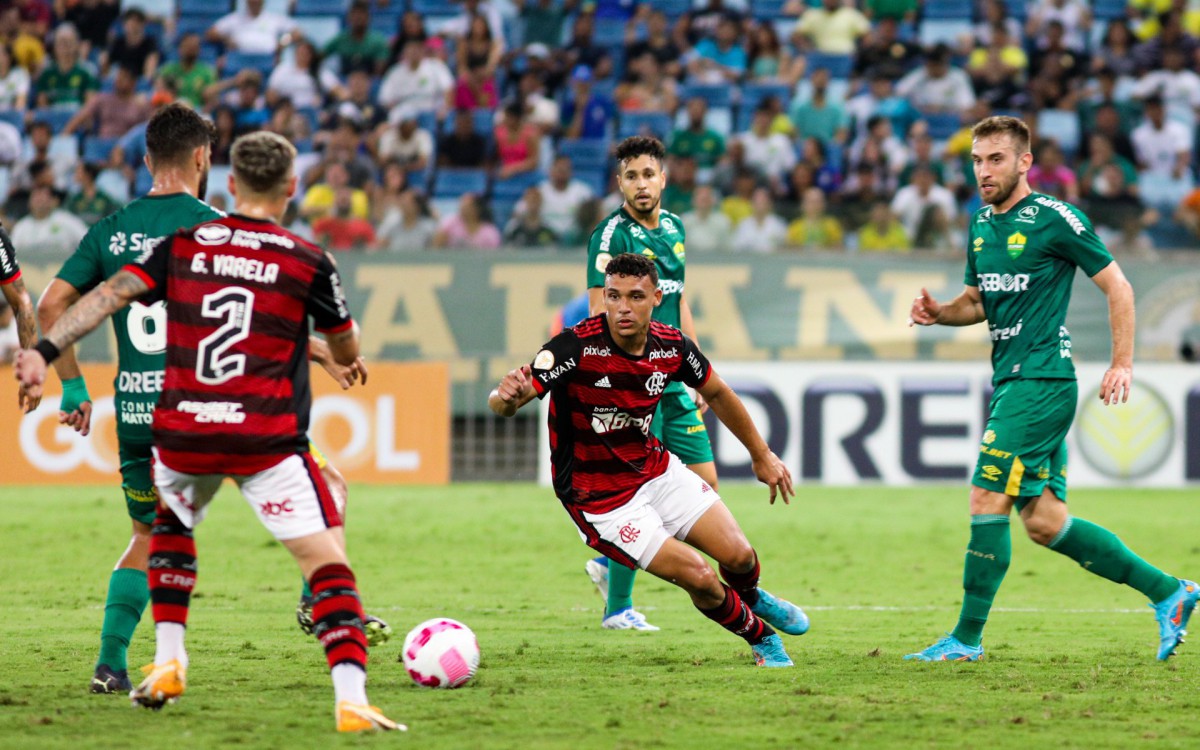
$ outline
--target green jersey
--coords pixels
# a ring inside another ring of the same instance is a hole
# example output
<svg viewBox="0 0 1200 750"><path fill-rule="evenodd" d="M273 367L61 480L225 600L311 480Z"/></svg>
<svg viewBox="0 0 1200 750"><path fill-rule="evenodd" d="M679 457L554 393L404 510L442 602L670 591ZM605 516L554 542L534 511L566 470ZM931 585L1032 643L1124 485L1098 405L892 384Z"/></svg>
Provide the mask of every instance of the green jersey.
<svg viewBox="0 0 1200 750"><path fill-rule="evenodd" d="M141 197L93 225L56 276L84 294L95 287L171 233L224 215L187 193ZM114 383L118 441L148 445L152 441L150 427L153 410L161 393L165 363L166 333L165 304L161 302L148 306L136 301L112 317L118 350L118 373Z"/></svg>
<svg viewBox="0 0 1200 750"><path fill-rule="evenodd" d="M623 206L610 215L593 231L589 243L589 259L587 275L587 288L602 287L605 281L604 270L613 255L628 252L639 253L655 262L659 276L659 287L663 293L663 302L653 314L655 320L679 328L681 324L680 303L684 289L685 263L685 229L678 216L665 210L660 211L658 229L647 229L635 221Z"/></svg>
<svg viewBox="0 0 1200 750"><path fill-rule="evenodd" d="M992 343L993 384L1020 378L1075 380L1070 337L1065 324L1076 266L1092 277L1114 261L1083 213L1075 207L1049 196L1033 192L1003 214L995 214L991 205L976 211L969 226L965 284L979 289Z"/></svg>

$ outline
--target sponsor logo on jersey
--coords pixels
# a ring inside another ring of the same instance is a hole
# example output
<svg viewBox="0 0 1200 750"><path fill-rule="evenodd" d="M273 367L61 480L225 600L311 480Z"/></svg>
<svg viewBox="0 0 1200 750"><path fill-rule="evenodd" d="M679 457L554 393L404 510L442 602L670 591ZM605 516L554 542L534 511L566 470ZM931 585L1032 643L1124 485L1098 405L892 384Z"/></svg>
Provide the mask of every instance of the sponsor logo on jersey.
<svg viewBox="0 0 1200 750"><path fill-rule="evenodd" d="M608 220L601 235L601 240L599 249L602 255L608 255L609 250L612 237L616 229L620 224L622 220L620 213L617 213ZM603 266L599 270L603 273Z"/></svg>
<svg viewBox="0 0 1200 750"><path fill-rule="evenodd" d="M982 237L976 237L973 243L973 248L974 252L978 253L982 248L984 241Z"/></svg>
<svg viewBox="0 0 1200 750"><path fill-rule="evenodd" d="M667 381L667 377L666 373L660 372L653 372L645 384L646 389L648 394L652 396L661 394L665 388Z"/></svg>
<svg viewBox="0 0 1200 750"><path fill-rule="evenodd" d="M570 358L554 369L537 375L538 379L544 384L549 383L574 368L576 364L574 358Z"/></svg>
<svg viewBox="0 0 1200 750"><path fill-rule="evenodd" d="M985 431L985 432L982 438L982 443L989 445L995 441L996 437L994 430L989 429Z"/></svg>
<svg viewBox="0 0 1200 750"><path fill-rule="evenodd" d="M582 356L610 357L612 353L610 348L606 346L604 347L588 346L583 349Z"/></svg>
<svg viewBox="0 0 1200 750"><path fill-rule="evenodd" d="M236 402L200 401L183 400L176 406L179 412L193 414L195 423L223 424L241 424L245 422L246 414L242 412L242 404Z"/></svg>
<svg viewBox="0 0 1200 750"><path fill-rule="evenodd" d="M989 447L985 445L980 445L980 453L1001 459L1007 459L1011 457L1012 453Z"/></svg>
<svg viewBox="0 0 1200 750"><path fill-rule="evenodd" d="M1030 278L1030 274L1014 274L982 273L978 276L978 286L982 291L991 292L1012 292L1017 293L1027 291Z"/></svg>
<svg viewBox="0 0 1200 750"><path fill-rule="evenodd" d="M1000 328L991 327L989 334L992 341L1008 340L1017 337L1020 333L1023 326L1023 320L1019 320L1016 325L1008 327Z"/></svg>
<svg viewBox="0 0 1200 750"><path fill-rule="evenodd" d="M140 253L138 262L142 262L156 246L162 242L165 237L155 237L140 233L127 234L118 230L110 237L109 250L113 255L120 255L128 251Z"/></svg>
<svg viewBox="0 0 1200 750"><path fill-rule="evenodd" d="M980 473L983 477L985 479L989 481L996 481L1001 475L1002 471L999 467L992 465L988 465L980 468Z"/></svg>
<svg viewBox="0 0 1200 750"><path fill-rule="evenodd" d="M992 218L993 210L991 206L986 206L980 214L977 219L977 223L982 223L986 222Z"/></svg>
<svg viewBox="0 0 1200 750"><path fill-rule="evenodd" d="M1027 237L1018 231L1007 238L1007 250L1010 257L1014 260L1024 252L1027 241Z"/></svg>
<svg viewBox="0 0 1200 750"><path fill-rule="evenodd" d="M673 252L677 258L681 259L681 260L685 258L685 245L681 242L676 242L673 248Z"/></svg>
<svg viewBox="0 0 1200 750"><path fill-rule="evenodd" d="M664 359L677 357L679 353L677 348L673 347L669 349L656 349L651 351L648 358L648 361L654 361L658 359Z"/></svg>
<svg viewBox="0 0 1200 750"><path fill-rule="evenodd" d="M1085 228L1081 220L1071 210L1065 203L1044 196L1040 196L1035 199L1036 203L1053 210L1061 217L1065 220L1068 225L1076 235L1082 234Z"/></svg>
<svg viewBox="0 0 1200 750"><path fill-rule="evenodd" d="M195 577L170 572L166 572L159 575L159 582L164 585L187 588L195 587Z"/></svg>
<svg viewBox="0 0 1200 750"><path fill-rule="evenodd" d="M664 279L660 279L659 284L659 288L663 293L665 295L681 293L684 291L684 282L678 280Z"/></svg>
<svg viewBox="0 0 1200 750"><path fill-rule="evenodd" d="M1018 222L1032 224L1036 223L1036 218L1039 212L1039 208L1036 206L1023 206L1018 212L1015 220Z"/></svg>
<svg viewBox="0 0 1200 750"><path fill-rule="evenodd" d="M295 243L287 237L271 232L260 232L241 229L237 229L234 233L230 243L235 246L258 250L262 248L263 244L274 245L290 249L295 249Z"/></svg>
<svg viewBox="0 0 1200 750"><path fill-rule="evenodd" d="M595 262L595 268L600 273L605 273L608 264L612 259L612 255L606 252L602 252L597 255Z"/></svg>
<svg viewBox="0 0 1200 750"><path fill-rule="evenodd" d="M636 239L644 239L646 235L645 231L639 226L635 225L631 225L630 230L630 235Z"/></svg>
<svg viewBox="0 0 1200 750"><path fill-rule="evenodd" d="M612 388L611 383L609 377L606 375L595 383L593 387L602 388Z"/></svg>
<svg viewBox="0 0 1200 750"><path fill-rule="evenodd" d="M293 512L294 508L290 498L280 502L268 501L259 504L259 513L265 517L276 517Z"/></svg>
<svg viewBox="0 0 1200 750"><path fill-rule="evenodd" d="M193 233L193 237L199 244L207 246L214 246L228 243L233 234L231 229L225 225L217 224L206 224L197 228Z"/></svg>
<svg viewBox="0 0 1200 750"><path fill-rule="evenodd" d="M642 249L641 254L651 260L657 260L658 257L650 248L646 247Z"/></svg>
<svg viewBox="0 0 1200 750"><path fill-rule="evenodd" d="M554 354L550 350L543 349L536 354L533 363L533 367L540 370L548 370L552 368L555 362Z"/></svg>
<svg viewBox="0 0 1200 750"><path fill-rule="evenodd" d="M688 364L692 369L697 379L701 379L705 376L704 367L694 352L689 352L686 360Z"/></svg>
<svg viewBox="0 0 1200 750"><path fill-rule="evenodd" d="M644 435L648 435L653 418L653 412L643 417L635 417L625 412L607 411L595 409L591 421L592 429L598 434L603 434L629 428L638 428Z"/></svg>
<svg viewBox="0 0 1200 750"><path fill-rule="evenodd" d="M118 377L117 390L123 393L161 393L163 387L164 371L159 370L151 371L120 371Z"/></svg>

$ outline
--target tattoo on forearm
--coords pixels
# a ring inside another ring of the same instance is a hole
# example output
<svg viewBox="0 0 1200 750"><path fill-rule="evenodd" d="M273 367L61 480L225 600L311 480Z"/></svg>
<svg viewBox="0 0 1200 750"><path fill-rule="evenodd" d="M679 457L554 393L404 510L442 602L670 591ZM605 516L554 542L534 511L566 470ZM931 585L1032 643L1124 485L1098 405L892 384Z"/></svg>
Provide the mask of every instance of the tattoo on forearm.
<svg viewBox="0 0 1200 750"><path fill-rule="evenodd" d="M23 279L19 278L9 284L9 288L16 299L16 304L10 299L17 324L19 343L22 348L31 348L37 341L37 329L36 316L31 302L26 290Z"/></svg>
<svg viewBox="0 0 1200 750"><path fill-rule="evenodd" d="M58 348L65 349L96 328L101 322L126 305L133 299L148 291L147 285L138 277L129 272L121 271L83 297L60 317L46 337Z"/></svg>

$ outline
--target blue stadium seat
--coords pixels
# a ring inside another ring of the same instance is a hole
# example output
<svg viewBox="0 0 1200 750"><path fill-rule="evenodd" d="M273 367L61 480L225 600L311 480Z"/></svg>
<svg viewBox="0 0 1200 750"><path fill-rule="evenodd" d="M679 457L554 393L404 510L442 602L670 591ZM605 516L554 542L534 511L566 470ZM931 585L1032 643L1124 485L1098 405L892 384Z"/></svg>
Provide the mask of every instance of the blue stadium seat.
<svg viewBox="0 0 1200 750"><path fill-rule="evenodd" d="M609 190L609 184L611 177L610 171L605 169L581 169L574 172L573 178L579 180L591 188L594 194L598 197L606 195Z"/></svg>
<svg viewBox="0 0 1200 750"><path fill-rule="evenodd" d="M936 141L943 141L954 135L961 127L960 115L953 113L930 113L921 116L928 124L930 137Z"/></svg>
<svg viewBox="0 0 1200 750"><path fill-rule="evenodd" d="M605 139L565 139L559 143L558 153L569 158L575 170L594 169L604 170L608 165L611 148L610 142Z"/></svg>
<svg viewBox="0 0 1200 750"><path fill-rule="evenodd" d="M34 122L45 122L50 125L52 132L56 133L60 132L65 125L77 111L77 107L63 107L49 107L34 109L32 120Z"/></svg>
<svg viewBox="0 0 1200 750"><path fill-rule="evenodd" d="M335 16L340 17L345 14L348 8L346 0L296 0L291 14L296 17L307 16Z"/></svg>
<svg viewBox="0 0 1200 750"><path fill-rule="evenodd" d="M274 56L270 54L253 54L231 51L226 54L223 75L228 77L241 70L249 68L259 71L265 79L275 67Z"/></svg>
<svg viewBox="0 0 1200 750"><path fill-rule="evenodd" d="M0 110L0 121L7 122L17 128L18 131L23 134L25 133L25 111L8 109L10 110Z"/></svg>
<svg viewBox="0 0 1200 750"><path fill-rule="evenodd" d="M179 16L184 17L188 16L219 17L227 14L231 11L232 5L229 1L213 0L177 0L177 11Z"/></svg>
<svg viewBox="0 0 1200 750"><path fill-rule="evenodd" d="M502 199L519 199L529 187L535 186L547 179L543 173L537 170L516 175L507 179L494 181L492 185L492 197Z"/></svg>
<svg viewBox="0 0 1200 750"><path fill-rule="evenodd" d="M1028 11L1028 3L1024 0L1005 0L1005 3L1008 16L1022 23L1027 19Z"/></svg>
<svg viewBox="0 0 1200 750"><path fill-rule="evenodd" d="M517 200L508 198L494 198L488 204L491 215L491 221L503 232L505 226L512 217Z"/></svg>
<svg viewBox="0 0 1200 750"><path fill-rule="evenodd" d="M785 110L790 106L793 88L783 83L747 83L742 86L741 93L741 108L752 112L762 100L772 96L776 97L782 104Z"/></svg>
<svg viewBox="0 0 1200 750"><path fill-rule="evenodd" d="M487 184L487 173L481 169L440 169L434 177L433 194L435 198L457 198L466 193L473 193L482 194L486 192Z"/></svg>
<svg viewBox="0 0 1200 750"><path fill-rule="evenodd" d="M734 87L726 84L686 84L679 87L679 102L684 103L697 96L706 100L710 109L715 108L730 108L733 103L733 93Z"/></svg>
<svg viewBox="0 0 1200 750"><path fill-rule="evenodd" d="M1078 116L1073 112L1054 109L1044 109L1038 112L1036 130L1037 136L1042 139L1054 139L1068 159L1072 159L1079 149L1081 144L1081 130Z"/></svg>
<svg viewBox="0 0 1200 750"><path fill-rule="evenodd" d="M757 20L764 21L772 21L784 19L783 9L786 4L786 0L754 0L750 4L753 15Z"/></svg>
<svg viewBox="0 0 1200 750"><path fill-rule="evenodd" d="M412 170L407 173L407 177L408 185L424 193L428 191L429 186L430 170L426 169L424 170Z"/></svg>
<svg viewBox="0 0 1200 750"><path fill-rule="evenodd" d="M812 52L807 55L807 66L810 71L819 68L828 69L832 79L847 79L851 77L853 66L853 59L852 55L833 54L817 52Z"/></svg>
<svg viewBox="0 0 1200 750"><path fill-rule="evenodd" d="M313 42L317 48L321 49L341 31L343 25L341 16L333 15L312 15L295 18L295 22L301 34L307 39Z"/></svg>
<svg viewBox="0 0 1200 750"><path fill-rule="evenodd" d="M670 18L675 18L684 14L690 11L692 7L690 0L650 0L649 5L654 9L660 11Z"/></svg>
<svg viewBox="0 0 1200 750"><path fill-rule="evenodd" d="M1096 20L1105 22L1126 17L1126 0L1093 0L1092 4L1092 11Z"/></svg>
<svg viewBox="0 0 1200 750"><path fill-rule="evenodd" d="M89 136L84 142L82 154L82 160L86 163L93 163L106 164L111 160L111 156L113 149L116 144L118 139L112 138L102 138L93 136Z"/></svg>
<svg viewBox="0 0 1200 750"><path fill-rule="evenodd" d="M200 35L202 39L206 31L211 27L218 16L183 16L178 19L176 23L176 40L193 33Z"/></svg>
<svg viewBox="0 0 1200 750"><path fill-rule="evenodd" d="M403 14L403 10L398 3L394 3L386 8L372 8L369 25L370 30L381 34L390 39L395 36L399 25L399 21Z"/></svg>
<svg viewBox="0 0 1200 750"><path fill-rule="evenodd" d="M972 25L970 20L956 19L929 19L920 23L918 31L918 41L924 46L931 46L941 43L956 45L959 38L972 32Z"/></svg>
<svg viewBox="0 0 1200 750"><path fill-rule="evenodd" d="M410 9L426 17L451 17L457 14L457 9L444 0L410 0L409 5Z"/></svg>
<svg viewBox="0 0 1200 750"><path fill-rule="evenodd" d="M608 18L597 18L595 22L594 43L598 46L604 48L619 48L623 49L625 37L625 23L622 19Z"/></svg>
<svg viewBox="0 0 1200 750"><path fill-rule="evenodd" d="M922 12L923 20L942 19L971 20L972 4L958 0L925 0Z"/></svg>
<svg viewBox="0 0 1200 750"><path fill-rule="evenodd" d="M624 138L635 135L651 135L663 139L667 138L672 131L673 127L671 116L665 113L649 112L622 112L619 119L618 138Z"/></svg>

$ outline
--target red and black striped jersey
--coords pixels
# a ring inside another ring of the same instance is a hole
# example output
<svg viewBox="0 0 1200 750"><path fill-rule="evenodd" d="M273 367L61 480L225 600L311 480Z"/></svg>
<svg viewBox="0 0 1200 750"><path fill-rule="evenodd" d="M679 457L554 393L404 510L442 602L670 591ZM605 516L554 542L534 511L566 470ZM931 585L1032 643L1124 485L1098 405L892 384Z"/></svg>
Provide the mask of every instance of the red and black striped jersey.
<svg viewBox="0 0 1200 750"><path fill-rule="evenodd" d="M311 397L307 359L310 315L320 333L340 332L353 325L332 258L326 252L269 221L233 215L179 231L142 255L135 263L124 267L151 286L143 302L167 301L166 364L162 395L154 414L153 433L160 458L170 469L189 474L252 474L267 469L291 455L306 452Z"/></svg>
<svg viewBox="0 0 1200 750"><path fill-rule="evenodd" d="M15 248L7 232L0 226L0 285L8 285L21 277L21 271L17 260Z"/></svg>
<svg viewBox="0 0 1200 750"><path fill-rule="evenodd" d="M539 398L551 393L549 412L549 434L555 492L563 503L593 513L605 513L628 502L642 485L665 472L669 458L666 450L650 429L658 402L669 381L680 381L693 387L702 387L710 378L711 366L695 344L674 327L651 321L644 354L634 357L613 342L604 313L561 332L540 350L531 364L533 386Z"/></svg>

